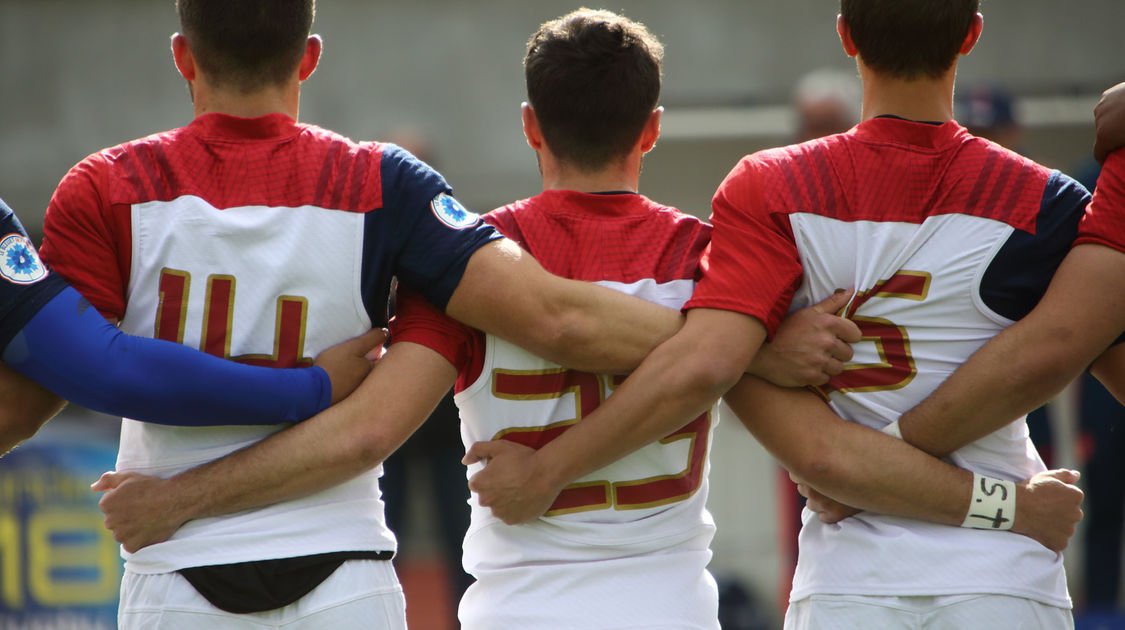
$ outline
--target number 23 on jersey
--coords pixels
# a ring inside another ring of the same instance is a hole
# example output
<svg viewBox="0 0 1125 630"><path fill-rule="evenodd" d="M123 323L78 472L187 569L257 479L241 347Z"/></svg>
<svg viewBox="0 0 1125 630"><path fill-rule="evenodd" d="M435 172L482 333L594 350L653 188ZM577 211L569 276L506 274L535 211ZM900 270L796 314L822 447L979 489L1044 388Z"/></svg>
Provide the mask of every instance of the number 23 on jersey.
<svg viewBox="0 0 1125 630"><path fill-rule="evenodd" d="M688 457L684 468L638 479L622 480L590 480L569 485L560 494L546 514L550 516L601 509L629 510L656 507L687 499L700 488L705 468L711 424L709 411L661 440L658 444L667 445L688 439ZM499 432L491 439L503 439L537 449L556 438L599 406L605 399L607 390L618 385L623 377L612 377L561 368L544 370L494 370L492 376L492 395L505 400L543 400L556 399L568 394L574 395L576 417L542 426L510 427Z"/></svg>

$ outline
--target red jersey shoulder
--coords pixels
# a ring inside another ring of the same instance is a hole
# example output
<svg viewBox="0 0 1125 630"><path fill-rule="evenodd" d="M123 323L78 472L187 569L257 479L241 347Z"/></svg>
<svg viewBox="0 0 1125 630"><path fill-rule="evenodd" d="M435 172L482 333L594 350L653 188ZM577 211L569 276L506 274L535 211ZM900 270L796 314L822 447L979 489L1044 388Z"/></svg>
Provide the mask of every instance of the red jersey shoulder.
<svg viewBox="0 0 1125 630"><path fill-rule="evenodd" d="M629 283L644 279L666 282L679 279L695 279L699 260L709 240L711 227L700 219L656 203L640 195L614 195L601 197L577 194L563 197L563 201L576 204L584 203L599 206L601 211L558 206L559 195L542 195L504 206L487 214L484 219L526 250L550 272L564 277L586 281L608 281Z"/></svg>
<svg viewBox="0 0 1125 630"><path fill-rule="evenodd" d="M1125 252L1125 150L1119 150L1109 155L1099 175L1092 199L1081 220L1076 244L1085 243L1101 244Z"/></svg>
<svg viewBox="0 0 1125 630"><path fill-rule="evenodd" d="M847 221L902 221L919 223L934 215L965 214L1003 221L1018 228L1033 231L1050 170L1025 157L983 139L945 129L933 146L909 144L891 135L877 137L852 131L799 144L759 152L742 159L721 187L719 192L748 209L778 215L809 213Z"/></svg>
<svg viewBox="0 0 1125 630"><path fill-rule="evenodd" d="M88 158L84 164L103 175L108 203L127 205L152 201L167 201L186 195L198 196L218 208L254 205L279 207L310 206L362 212L382 206L381 163L384 145L376 142L355 142L339 134L312 125L296 124L293 133L271 137L235 137L202 134L191 127L184 127L149 136L106 149Z"/></svg>
<svg viewBox="0 0 1125 630"><path fill-rule="evenodd" d="M944 179L945 189L951 191L941 203L934 204L944 213L961 213L1000 221L1034 234L1037 218L1042 206L1044 195L1052 170L1028 158L984 138L970 136L952 161Z"/></svg>

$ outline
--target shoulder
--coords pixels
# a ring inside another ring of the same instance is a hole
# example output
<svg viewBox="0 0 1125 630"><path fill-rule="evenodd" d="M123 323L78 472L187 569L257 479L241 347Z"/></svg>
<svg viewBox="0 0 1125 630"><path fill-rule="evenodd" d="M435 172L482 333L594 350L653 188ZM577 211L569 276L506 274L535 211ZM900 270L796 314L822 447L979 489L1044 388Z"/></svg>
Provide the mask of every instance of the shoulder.
<svg viewBox="0 0 1125 630"><path fill-rule="evenodd" d="M744 156L730 172L720 187L719 193L736 193L760 196L789 196L796 190L804 190L813 183L822 188L836 162L835 156L846 149L846 144L852 140L847 134L838 134L801 143L766 149Z"/></svg>
<svg viewBox="0 0 1125 630"><path fill-rule="evenodd" d="M310 163L316 162L328 167L342 168L351 173L356 174L363 170L378 172L383 168L385 158L393 153L392 149L394 145L376 141L358 141L335 131L307 123L296 124L298 131L297 140L300 144L300 152L305 155Z"/></svg>
<svg viewBox="0 0 1125 630"><path fill-rule="evenodd" d="M659 225L658 230L669 235L672 239L683 242L693 241L697 243L705 245L710 239L712 228L711 224L696 216L684 212L674 207L662 204L642 196L642 201L652 213L652 217Z"/></svg>
<svg viewBox="0 0 1125 630"><path fill-rule="evenodd" d="M398 199L422 199L428 202L443 193L453 192L445 179L438 171L403 147L388 143L374 143L379 149L379 171L382 182L384 197L390 205Z"/></svg>
<svg viewBox="0 0 1125 630"><path fill-rule="evenodd" d="M764 149L744 156L736 165L728 177L748 177L792 170L808 162L814 152L826 150L828 144L823 141L810 141L808 142Z"/></svg>

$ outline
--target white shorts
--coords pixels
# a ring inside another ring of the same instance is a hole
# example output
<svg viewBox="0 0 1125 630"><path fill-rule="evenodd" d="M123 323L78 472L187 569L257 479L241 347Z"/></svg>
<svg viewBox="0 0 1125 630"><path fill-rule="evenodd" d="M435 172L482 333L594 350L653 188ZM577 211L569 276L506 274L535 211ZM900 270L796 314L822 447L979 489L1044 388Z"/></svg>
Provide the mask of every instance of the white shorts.
<svg viewBox="0 0 1125 630"><path fill-rule="evenodd" d="M718 593L716 583L705 567L711 554L707 550L679 552L591 562L515 567L482 572L461 599L459 614L462 630L509 630L513 629L564 630L644 629L649 630L718 630Z"/></svg>
<svg viewBox="0 0 1125 630"><path fill-rule="evenodd" d="M815 595L791 603L785 617L784 630L791 630L936 630L1074 630L1072 611L1024 598L1000 595L916 596L908 597L878 596Z"/></svg>
<svg viewBox="0 0 1125 630"><path fill-rule="evenodd" d="M323 582L299 600L285 607L259 613L235 614L218 609L205 599L179 573L139 574L126 571L122 580L118 617L119 630L261 630L265 629L308 630L367 628L382 630L406 630L404 595L391 562L376 560L350 560L345 562Z"/></svg>

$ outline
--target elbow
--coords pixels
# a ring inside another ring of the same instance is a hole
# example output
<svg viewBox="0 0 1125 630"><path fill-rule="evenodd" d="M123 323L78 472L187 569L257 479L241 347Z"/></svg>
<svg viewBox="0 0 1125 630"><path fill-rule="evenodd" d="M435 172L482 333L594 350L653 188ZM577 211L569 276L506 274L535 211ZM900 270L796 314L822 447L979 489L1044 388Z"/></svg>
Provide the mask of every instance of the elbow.
<svg viewBox="0 0 1125 630"><path fill-rule="evenodd" d="M61 409L61 404L51 412L34 416L24 413L5 413L0 416L0 455L5 454L23 442L33 437L46 421Z"/></svg>
<svg viewBox="0 0 1125 630"><path fill-rule="evenodd" d="M721 355L717 357L711 357L695 370L694 386L703 391L708 391L715 398L720 397L733 387L744 375L745 363L734 360L728 355Z"/></svg>
<svg viewBox="0 0 1125 630"><path fill-rule="evenodd" d="M341 450L337 456L339 461L343 463L345 467L356 474L360 474L382 463L393 451L378 431L368 431L356 432L343 442Z"/></svg>
<svg viewBox="0 0 1125 630"><path fill-rule="evenodd" d="M793 476L798 477L804 482L822 491L835 486L850 484L848 472L841 464L840 459L826 440L817 438L802 446L799 455L787 464L787 468Z"/></svg>
<svg viewBox="0 0 1125 630"><path fill-rule="evenodd" d="M609 367L607 348L601 346L605 340L599 336L599 322L588 312L582 309L565 305L541 310L531 324L523 327L529 333L519 345L537 355L570 368L588 370Z"/></svg>
<svg viewBox="0 0 1125 630"><path fill-rule="evenodd" d="M672 382L653 385L667 392L674 392L678 395L696 395L702 400L712 401L721 397L743 377L744 364L727 353L690 352L682 355L679 360L673 360L672 365L677 366L668 371Z"/></svg>

